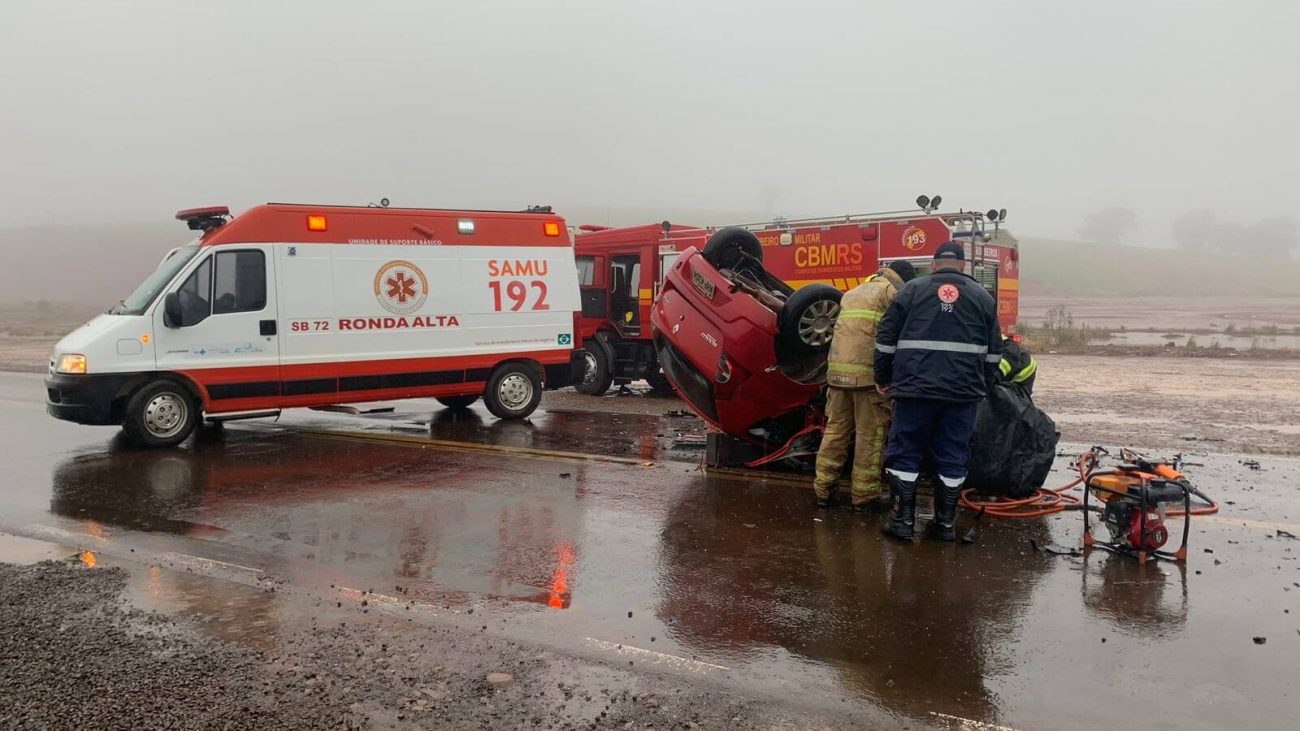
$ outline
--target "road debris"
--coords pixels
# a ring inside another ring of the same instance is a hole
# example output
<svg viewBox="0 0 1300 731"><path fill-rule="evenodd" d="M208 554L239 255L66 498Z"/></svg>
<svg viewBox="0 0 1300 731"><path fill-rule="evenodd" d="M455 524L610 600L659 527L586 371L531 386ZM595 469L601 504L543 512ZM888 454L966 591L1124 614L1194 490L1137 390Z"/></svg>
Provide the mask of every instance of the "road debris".
<svg viewBox="0 0 1300 731"><path fill-rule="evenodd" d="M1034 539L1029 539L1030 544L1034 550L1054 555L1067 556L1082 556L1082 552L1076 548L1062 546L1053 542L1041 543Z"/></svg>

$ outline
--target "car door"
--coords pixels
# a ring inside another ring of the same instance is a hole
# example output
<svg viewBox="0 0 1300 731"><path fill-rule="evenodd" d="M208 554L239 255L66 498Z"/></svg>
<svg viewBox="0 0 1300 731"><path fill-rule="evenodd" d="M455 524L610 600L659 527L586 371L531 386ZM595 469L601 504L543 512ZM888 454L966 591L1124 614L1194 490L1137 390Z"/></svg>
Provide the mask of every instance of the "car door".
<svg viewBox="0 0 1300 731"><path fill-rule="evenodd" d="M270 246L241 246L237 248L213 247L211 252L196 258L188 272L158 305L154 313L155 348L158 370L183 372L206 388L210 401L209 410L228 411L271 406L280 391L280 357L274 260ZM167 315L167 299L173 295L180 322Z"/></svg>

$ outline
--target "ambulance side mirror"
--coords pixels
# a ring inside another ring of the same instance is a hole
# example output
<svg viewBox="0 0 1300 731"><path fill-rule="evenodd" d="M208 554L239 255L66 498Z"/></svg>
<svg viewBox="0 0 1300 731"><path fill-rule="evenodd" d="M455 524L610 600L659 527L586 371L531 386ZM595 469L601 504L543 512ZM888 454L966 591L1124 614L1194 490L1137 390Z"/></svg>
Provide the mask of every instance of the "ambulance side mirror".
<svg viewBox="0 0 1300 731"><path fill-rule="evenodd" d="M178 328L183 326L182 308L180 302L179 294L174 291L165 295L163 305L164 325L169 328Z"/></svg>

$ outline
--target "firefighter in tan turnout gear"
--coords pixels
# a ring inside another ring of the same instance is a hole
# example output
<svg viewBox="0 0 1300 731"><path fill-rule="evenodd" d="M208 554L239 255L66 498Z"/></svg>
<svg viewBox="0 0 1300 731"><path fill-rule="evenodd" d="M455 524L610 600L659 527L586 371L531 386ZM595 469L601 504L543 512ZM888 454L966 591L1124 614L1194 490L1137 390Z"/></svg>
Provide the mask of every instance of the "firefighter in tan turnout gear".
<svg viewBox="0 0 1300 731"><path fill-rule="evenodd" d="M906 261L895 261L843 296L828 356L827 384L829 388L826 408L827 422L817 459L814 486L818 507L832 507L835 486L847 458L850 442L854 442L854 462L851 474L851 503L854 510L883 509L889 505L882 495L882 458L890 423L891 409L889 399L876 391L872 366L877 328L881 318L903 285L915 277L914 267Z"/></svg>

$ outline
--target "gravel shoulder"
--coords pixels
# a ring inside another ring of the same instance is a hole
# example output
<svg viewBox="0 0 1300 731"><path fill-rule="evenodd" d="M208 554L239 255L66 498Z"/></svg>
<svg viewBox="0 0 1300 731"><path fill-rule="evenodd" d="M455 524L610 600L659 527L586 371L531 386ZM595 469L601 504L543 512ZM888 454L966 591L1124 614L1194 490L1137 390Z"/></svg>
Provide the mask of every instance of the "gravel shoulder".
<svg viewBox="0 0 1300 731"><path fill-rule="evenodd" d="M21 729L72 728L264 729L463 728L714 728L843 727L852 721L810 718L696 682L585 661L479 633L374 615L362 609L317 600L298 625L252 643L228 641L188 619L142 610L127 600L127 571L120 567L87 569L73 559L26 565L0 564L0 727ZM231 585L230 591L274 591Z"/></svg>

